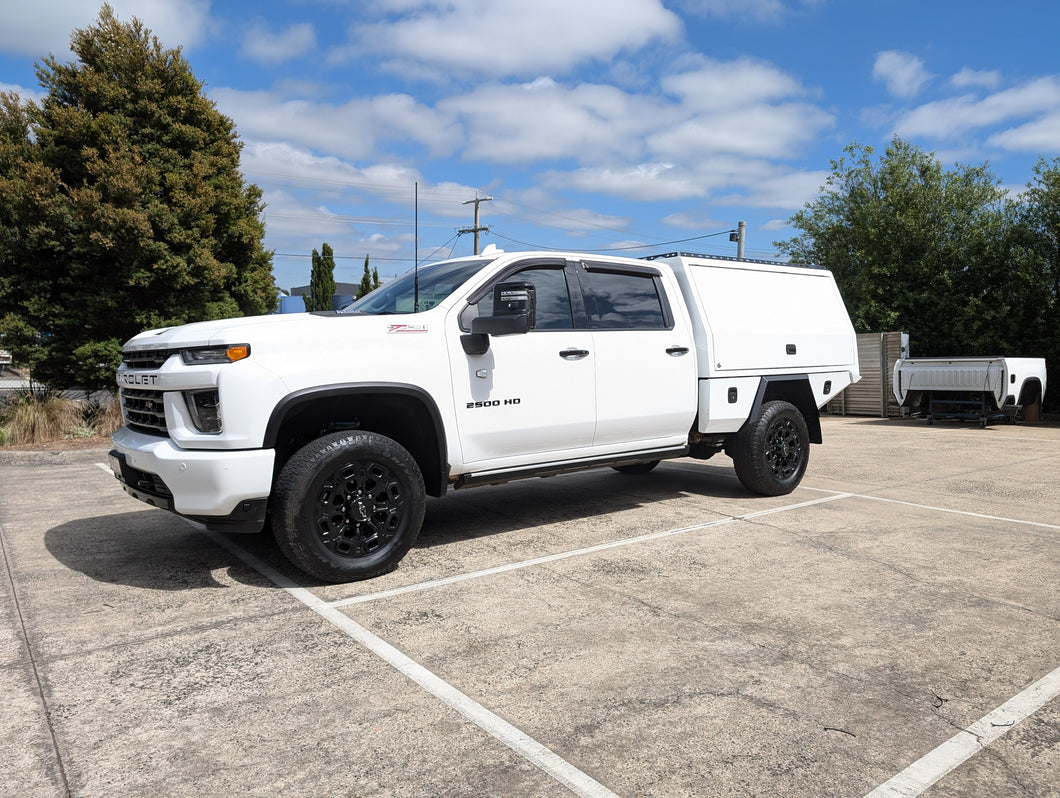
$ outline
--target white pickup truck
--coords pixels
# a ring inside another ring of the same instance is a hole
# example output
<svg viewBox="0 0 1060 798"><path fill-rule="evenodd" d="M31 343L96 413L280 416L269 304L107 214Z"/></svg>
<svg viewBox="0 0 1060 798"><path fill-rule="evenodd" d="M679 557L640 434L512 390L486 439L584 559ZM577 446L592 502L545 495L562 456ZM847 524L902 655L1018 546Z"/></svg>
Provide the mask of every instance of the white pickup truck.
<svg viewBox="0 0 1060 798"><path fill-rule="evenodd" d="M427 495L443 496L448 490L607 466L628 474L648 472L662 459L727 452L744 487L761 494L782 495L797 487L806 469L810 443L822 442L819 408L859 377L855 334L830 271L774 263L678 254L639 260L572 253L536 252L505 253L489 248L483 255L434 263L393 281L338 312L240 318L144 332L127 342L117 376L125 423L113 436L112 469L129 495L223 531L259 531L268 519L283 551L299 568L324 581L347 581L375 576L393 569L419 535Z"/></svg>

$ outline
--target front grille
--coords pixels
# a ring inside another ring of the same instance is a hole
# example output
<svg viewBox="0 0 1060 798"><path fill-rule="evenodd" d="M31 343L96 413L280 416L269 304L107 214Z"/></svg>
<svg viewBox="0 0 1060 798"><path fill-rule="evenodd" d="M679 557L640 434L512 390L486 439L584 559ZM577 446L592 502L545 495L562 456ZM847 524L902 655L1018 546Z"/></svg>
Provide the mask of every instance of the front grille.
<svg viewBox="0 0 1060 798"><path fill-rule="evenodd" d="M120 391L122 408L127 426L132 429L150 434L168 436L164 407L163 392L159 391L138 389L123 387Z"/></svg>
<svg viewBox="0 0 1060 798"><path fill-rule="evenodd" d="M159 349L155 350L123 350L123 362L129 369L159 369L171 355L175 354L178 350Z"/></svg>

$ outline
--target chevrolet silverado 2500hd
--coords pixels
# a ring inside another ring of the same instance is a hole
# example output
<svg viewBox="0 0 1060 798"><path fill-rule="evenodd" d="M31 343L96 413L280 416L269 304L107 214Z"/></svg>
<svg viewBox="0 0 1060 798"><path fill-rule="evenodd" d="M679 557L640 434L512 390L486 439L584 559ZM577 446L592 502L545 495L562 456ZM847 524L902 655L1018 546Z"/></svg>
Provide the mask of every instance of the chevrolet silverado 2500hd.
<svg viewBox="0 0 1060 798"><path fill-rule="evenodd" d="M259 531L268 518L283 552L300 568L321 580L346 581L376 576L395 568L419 534L426 498L457 489L605 466L627 474L646 472L664 458L730 455L741 484L758 494L779 495L792 491L804 476L811 443L821 443L820 407L859 377L855 334L830 272L775 263L678 254L638 260L573 253L505 253L491 249L479 256L434 263L385 285L339 312L240 318L148 331L128 340L117 376L125 424L113 435L112 469L129 495L223 531Z"/></svg>

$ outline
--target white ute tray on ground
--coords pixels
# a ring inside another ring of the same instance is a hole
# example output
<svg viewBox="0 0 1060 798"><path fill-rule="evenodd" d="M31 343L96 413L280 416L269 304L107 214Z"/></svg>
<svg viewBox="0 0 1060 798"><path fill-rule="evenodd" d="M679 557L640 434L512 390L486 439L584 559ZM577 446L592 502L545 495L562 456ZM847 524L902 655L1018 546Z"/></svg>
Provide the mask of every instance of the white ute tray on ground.
<svg viewBox="0 0 1060 798"><path fill-rule="evenodd" d="M961 358L923 358L898 360L894 368L893 391L898 403L905 405L911 391L970 392L992 394L998 408L1011 404L1019 404L1025 386L1036 380L1040 386L1040 395L1044 395L1046 383L1046 364L1043 358L965 357Z"/></svg>

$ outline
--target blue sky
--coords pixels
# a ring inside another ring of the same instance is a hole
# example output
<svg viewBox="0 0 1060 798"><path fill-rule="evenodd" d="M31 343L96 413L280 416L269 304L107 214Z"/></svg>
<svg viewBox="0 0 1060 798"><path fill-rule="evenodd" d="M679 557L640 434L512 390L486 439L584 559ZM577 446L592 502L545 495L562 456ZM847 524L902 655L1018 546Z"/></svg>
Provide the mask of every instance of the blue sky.
<svg viewBox="0 0 1060 798"><path fill-rule="evenodd" d="M465 0L111 0L120 18L138 17L168 46L180 46L217 108L237 122L246 177L265 191L267 237L278 287L308 283L311 250L328 241L337 255L336 279L357 283L366 253L384 278L409 270L415 261L414 186L419 185L419 260L471 253L472 207L476 193L494 198L481 204L482 222L491 227L480 242L511 250L545 247L639 255L675 250L736 254L725 232L747 221L747 256L773 258L773 241L795 235L785 222L822 187L833 161L852 140L882 150L895 133L936 154L945 165L988 163L1010 191L1023 189L1039 156L1060 157L1060 2L1015 0ZM100 6L81 0L5 0L0 15L0 89L39 97L33 65L50 51L65 61L71 30L91 24Z"/></svg>

